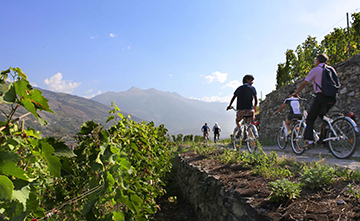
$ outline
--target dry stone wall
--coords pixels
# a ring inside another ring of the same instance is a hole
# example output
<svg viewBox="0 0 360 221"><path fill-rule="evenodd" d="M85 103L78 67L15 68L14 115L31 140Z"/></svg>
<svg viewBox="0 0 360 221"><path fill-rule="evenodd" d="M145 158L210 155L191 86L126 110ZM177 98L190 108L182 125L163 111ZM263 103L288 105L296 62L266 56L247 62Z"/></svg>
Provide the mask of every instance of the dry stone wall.
<svg viewBox="0 0 360 221"><path fill-rule="evenodd" d="M226 191L221 181L210 175L203 169L191 164L191 160L189 160L184 157L177 157L175 163L173 163L176 176L176 181L180 188L183 195L193 207L198 220L205 221L235 221L239 220L244 221L253 221L260 220L262 221L273 220L261 215L248 203L249 197L243 197L235 191Z"/></svg>
<svg viewBox="0 0 360 221"><path fill-rule="evenodd" d="M358 124L360 121L360 53L347 61L333 66L337 70L341 86L335 106L330 110L329 115L337 113L342 113L355 112L355 120ZM277 132L286 116L274 116L273 112L279 108L292 89L296 90L303 80L300 80L290 85L286 85L275 91L267 95L266 96L265 100L260 103L260 137L263 139L275 139ZM313 86L310 82L302 91L299 95L304 98L309 98L313 92ZM320 121L318 118L315 125L319 125ZM308 106L304 105L301 107L308 109ZM282 113L285 113L283 109Z"/></svg>

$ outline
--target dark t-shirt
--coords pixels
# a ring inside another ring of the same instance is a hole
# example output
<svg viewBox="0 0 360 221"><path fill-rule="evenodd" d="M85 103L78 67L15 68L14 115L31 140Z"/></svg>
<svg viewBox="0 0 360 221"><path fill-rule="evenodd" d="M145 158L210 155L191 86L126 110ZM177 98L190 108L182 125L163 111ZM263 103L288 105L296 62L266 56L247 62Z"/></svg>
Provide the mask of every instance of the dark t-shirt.
<svg viewBox="0 0 360 221"><path fill-rule="evenodd" d="M202 127L202 128L204 132L206 132L210 129L209 126L205 125Z"/></svg>
<svg viewBox="0 0 360 221"><path fill-rule="evenodd" d="M237 110L253 109L253 97L257 95L256 89L252 86L248 84L244 84L236 89L234 93L234 94L237 98Z"/></svg>

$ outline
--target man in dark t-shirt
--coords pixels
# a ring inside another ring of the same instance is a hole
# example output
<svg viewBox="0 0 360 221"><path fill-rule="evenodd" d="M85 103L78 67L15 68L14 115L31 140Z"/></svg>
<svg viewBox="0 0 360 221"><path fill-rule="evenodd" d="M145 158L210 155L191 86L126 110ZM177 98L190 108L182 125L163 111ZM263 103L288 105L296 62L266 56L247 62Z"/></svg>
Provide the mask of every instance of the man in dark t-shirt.
<svg viewBox="0 0 360 221"><path fill-rule="evenodd" d="M243 78L243 85L237 88L234 93L229 105L227 108L227 110L231 109L233 103L236 97L237 101L237 105L236 112L237 110L236 119L236 125L238 126L239 132L241 129L240 121L243 119L243 116L251 116L250 120L254 121L255 119L255 110L258 102L257 99L257 94L256 89L252 86L254 79L255 78L251 75L245 75ZM254 100L254 105L253 103Z"/></svg>
<svg viewBox="0 0 360 221"><path fill-rule="evenodd" d="M209 138L209 136L210 128L207 124L206 122L202 127L201 130L203 133L203 137L205 142L207 138L208 140Z"/></svg>

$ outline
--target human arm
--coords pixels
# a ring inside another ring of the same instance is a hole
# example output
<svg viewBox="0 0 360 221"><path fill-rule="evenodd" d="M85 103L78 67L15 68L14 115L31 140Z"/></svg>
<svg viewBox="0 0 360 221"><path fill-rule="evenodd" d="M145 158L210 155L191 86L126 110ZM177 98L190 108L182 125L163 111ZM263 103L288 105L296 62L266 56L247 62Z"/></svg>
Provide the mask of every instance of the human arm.
<svg viewBox="0 0 360 221"><path fill-rule="evenodd" d="M236 97L236 95L234 94L231 100L229 105L226 110L232 109L231 108L232 104L234 101Z"/></svg>
<svg viewBox="0 0 360 221"><path fill-rule="evenodd" d="M278 110L273 113L274 115L282 110L286 105L286 103L283 103Z"/></svg>
<svg viewBox="0 0 360 221"><path fill-rule="evenodd" d="M258 102L257 96L255 94L254 99L254 110L256 113L256 109Z"/></svg>
<svg viewBox="0 0 360 221"><path fill-rule="evenodd" d="M295 97L296 97L301 90L309 83L308 81L304 80L300 85L296 91L291 95Z"/></svg>

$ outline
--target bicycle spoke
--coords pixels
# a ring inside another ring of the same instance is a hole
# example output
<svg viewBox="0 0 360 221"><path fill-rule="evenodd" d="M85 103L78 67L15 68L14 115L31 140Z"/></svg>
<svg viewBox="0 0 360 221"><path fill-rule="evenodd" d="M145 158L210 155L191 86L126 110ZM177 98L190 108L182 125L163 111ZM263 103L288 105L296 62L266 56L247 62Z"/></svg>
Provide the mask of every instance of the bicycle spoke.
<svg viewBox="0 0 360 221"><path fill-rule="evenodd" d="M294 152L294 153L298 154L302 154L305 150L304 148L305 142L303 138L304 130L305 132L305 127L300 123L299 123L294 126L291 136L291 145Z"/></svg>
<svg viewBox="0 0 360 221"><path fill-rule="evenodd" d="M285 149L287 144L285 132L283 128L280 128L277 135L277 144L279 148L283 150L284 149Z"/></svg>
<svg viewBox="0 0 360 221"><path fill-rule="evenodd" d="M355 130L350 121L345 118L337 118L332 124L334 131L330 130L327 135L328 138L334 138L336 139L328 141L330 150L335 157L343 159L343 158L347 158L349 157L354 153L356 145L356 139L357 139Z"/></svg>
<svg viewBox="0 0 360 221"><path fill-rule="evenodd" d="M252 125L250 125L249 127L248 125L247 132L247 137L246 139L247 147L250 153L254 152L257 148L257 142L254 129Z"/></svg>

